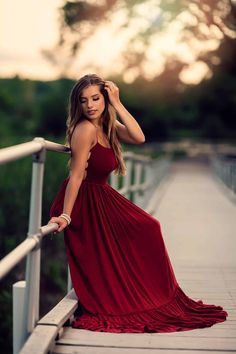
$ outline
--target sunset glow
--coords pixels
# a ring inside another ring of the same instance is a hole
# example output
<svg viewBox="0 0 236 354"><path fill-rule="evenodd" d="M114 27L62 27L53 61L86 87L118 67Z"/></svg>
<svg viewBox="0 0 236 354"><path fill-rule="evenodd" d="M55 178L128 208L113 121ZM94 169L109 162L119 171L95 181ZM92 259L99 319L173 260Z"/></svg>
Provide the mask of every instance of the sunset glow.
<svg viewBox="0 0 236 354"><path fill-rule="evenodd" d="M156 1L147 1L134 7L138 18L130 20L130 26L120 29L120 25L124 23L127 15L124 10L117 11L110 20L109 24L98 25L97 30L91 38L82 44L82 49L76 58L68 62L68 76L75 79L88 72L98 72L102 75L117 74L123 73L124 81L131 83L140 74L150 80L164 71L166 60L170 58L183 62L187 65L180 75L180 80L185 83L197 84L205 77L211 75L206 63L198 62L197 57L201 51L212 51L218 48L222 34L216 26L207 27L204 23L200 24L200 31L207 36L207 40L199 40L191 35L188 39L183 33L184 25L196 22L195 16L189 12L187 8L178 15L165 29L150 36L148 48L145 48L141 40L135 39L137 30L144 29L149 26L150 21L159 21L160 11L156 5ZM53 48L58 39L59 24L58 19L58 7L65 3L61 0L43 0L39 2L28 0L17 2L11 1L0 3L0 24L1 40L0 45L1 57L0 74L3 78L18 74L23 77L45 80L50 79L56 79L59 75L59 69L44 58L41 53L42 49ZM125 70L122 54L131 43L140 53L145 52L145 60L139 67L131 67ZM193 12L198 10L193 7Z"/></svg>

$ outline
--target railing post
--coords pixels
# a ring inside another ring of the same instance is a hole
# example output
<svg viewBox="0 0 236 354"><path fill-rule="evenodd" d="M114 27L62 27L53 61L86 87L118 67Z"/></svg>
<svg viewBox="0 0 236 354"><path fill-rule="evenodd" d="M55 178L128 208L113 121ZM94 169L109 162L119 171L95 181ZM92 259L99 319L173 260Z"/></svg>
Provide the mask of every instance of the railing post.
<svg viewBox="0 0 236 354"><path fill-rule="evenodd" d="M144 181L148 186L148 188L145 192L143 196L142 207L144 207L147 203L152 193L153 181L155 177L155 172L153 169L153 161L147 161L149 162L145 162L144 166L145 170Z"/></svg>
<svg viewBox="0 0 236 354"><path fill-rule="evenodd" d="M211 158L211 165L212 171L223 184L224 185L235 194L236 192L236 161L232 159L228 159L221 157L219 157L215 156Z"/></svg>
<svg viewBox="0 0 236 354"><path fill-rule="evenodd" d="M70 271L69 266L68 264L67 268L68 266L67 273L67 294L72 288L72 283Z"/></svg>
<svg viewBox="0 0 236 354"><path fill-rule="evenodd" d="M136 161L134 164L134 185L140 185L141 183L141 177L143 165L140 161ZM133 196L134 200L133 198L134 203L140 206L142 206L143 196L143 192L137 191L135 191Z"/></svg>
<svg viewBox="0 0 236 354"><path fill-rule="evenodd" d="M129 188L130 189L131 182L132 166L133 162L132 158L129 157L125 162L126 166L126 175L124 179L124 184L122 188L124 187L124 188L128 190L125 193L126 196L129 200L130 198L130 192Z"/></svg>
<svg viewBox="0 0 236 354"><path fill-rule="evenodd" d="M232 179L232 189L235 194L236 192L236 163L234 166L233 164Z"/></svg>
<svg viewBox="0 0 236 354"><path fill-rule="evenodd" d="M118 187L118 175L115 175L114 172L114 170L112 174L111 172L110 179L110 185L115 189L119 188Z"/></svg>
<svg viewBox="0 0 236 354"><path fill-rule="evenodd" d="M41 252L40 245L39 245L29 253L27 257L26 270L26 286L24 306L24 318L22 332L22 345L23 345L28 336L33 330L39 318L39 302L40 280L40 260ZM43 146L42 150L33 154L32 178L31 183L31 192L30 205L29 222L27 238L35 234L39 233L41 225L42 207L42 193L43 185L44 165L46 154L46 150ZM44 143L44 138L35 138L34 140L42 142L42 147Z"/></svg>
<svg viewBox="0 0 236 354"><path fill-rule="evenodd" d="M13 294L13 354L18 354L23 344L21 341L22 341L22 324L24 320L23 312L24 304L25 293L26 283L25 281L19 281L15 283L14 283L12 288Z"/></svg>

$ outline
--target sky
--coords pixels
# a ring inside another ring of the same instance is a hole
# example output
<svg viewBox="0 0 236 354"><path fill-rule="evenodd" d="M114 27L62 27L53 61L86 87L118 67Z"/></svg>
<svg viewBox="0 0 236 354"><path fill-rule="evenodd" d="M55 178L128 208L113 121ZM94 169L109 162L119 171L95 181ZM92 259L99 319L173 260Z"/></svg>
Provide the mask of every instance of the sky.
<svg viewBox="0 0 236 354"><path fill-rule="evenodd" d="M64 2L61 0L6 0L0 2L0 77L8 77L17 74L24 77L47 80L48 79L53 79L58 75L57 70L41 55L41 49L47 48L51 48L57 40L58 36L58 7Z"/></svg>
<svg viewBox="0 0 236 354"><path fill-rule="evenodd" d="M26 78L44 80L52 80L58 78L59 70L49 62L42 54L42 49L51 49L56 43L58 38L59 16L58 8L64 4L64 0L25 0L17 1L10 0L0 2L0 77L10 77L16 75ZM100 26L94 34L89 42L84 45L82 51L70 67L69 73L71 78L76 78L89 72L98 72L102 75L116 74L123 71L125 81L130 83L140 74L136 69L124 70L121 52L133 35L138 26L148 26L148 16L154 12L151 7L154 3L157 10L156 2L149 1L150 7L146 8L142 5L137 6L137 12L140 16L139 20L134 20L130 27L122 31L117 29L124 18L124 13L116 13L112 22L112 27ZM202 43L193 38L187 43L181 41L181 31L184 24L195 21L187 11L183 11L177 18L164 32L158 33L152 38L150 47L147 52L147 60L143 63L141 68L142 72L147 79L162 72L167 56L174 56L185 62L186 66L180 74L180 80L185 83L196 84L203 78L212 76L205 62L196 61L197 54L203 49L215 50L219 44L220 36L216 29L212 28L211 39ZM203 25L202 31L208 31Z"/></svg>

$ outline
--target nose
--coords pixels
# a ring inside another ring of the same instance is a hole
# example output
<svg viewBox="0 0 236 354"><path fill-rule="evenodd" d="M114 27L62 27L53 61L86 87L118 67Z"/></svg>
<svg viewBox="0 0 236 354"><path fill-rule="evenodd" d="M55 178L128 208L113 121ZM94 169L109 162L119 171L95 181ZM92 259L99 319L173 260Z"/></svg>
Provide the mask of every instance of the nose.
<svg viewBox="0 0 236 354"><path fill-rule="evenodd" d="M87 105L89 110L90 109L93 107L93 100L91 99L90 101L89 99Z"/></svg>

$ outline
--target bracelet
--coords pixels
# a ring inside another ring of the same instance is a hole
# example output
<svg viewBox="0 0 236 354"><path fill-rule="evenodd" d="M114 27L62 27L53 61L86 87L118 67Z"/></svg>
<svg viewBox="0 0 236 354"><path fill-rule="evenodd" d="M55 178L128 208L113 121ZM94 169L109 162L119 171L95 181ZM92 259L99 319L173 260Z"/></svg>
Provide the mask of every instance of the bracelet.
<svg viewBox="0 0 236 354"><path fill-rule="evenodd" d="M68 214L64 213L60 214L68 218L71 223L71 218Z"/></svg>
<svg viewBox="0 0 236 354"><path fill-rule="evenodd" d="M66 220L68 225L69 225L71 221L65 216L64 215L60 215L59 217L65 219Z"/></svg>
<svg viewBox="0 0 236 354"><path fill-rule="evenodd" d="M71 223L71 217L68 215L64 213L62 213L59 217L63 218L67 221L68 225Z"/></svg>
<svg viewBox="0 0 236 354"><path fill-rule="evenodd" d="M63 216L67 219L68 219L69 224L71 222L71 218L68 214L64 213L62 213L61 215L63 218Z"/></svg>
<svg viewBox="0 0 236 354"><path fill-rule="evenodd" d="M63 213L60 215L65 215L67 218L71 220L71 219L70 215L66 214L67 213Z"/></svg>

